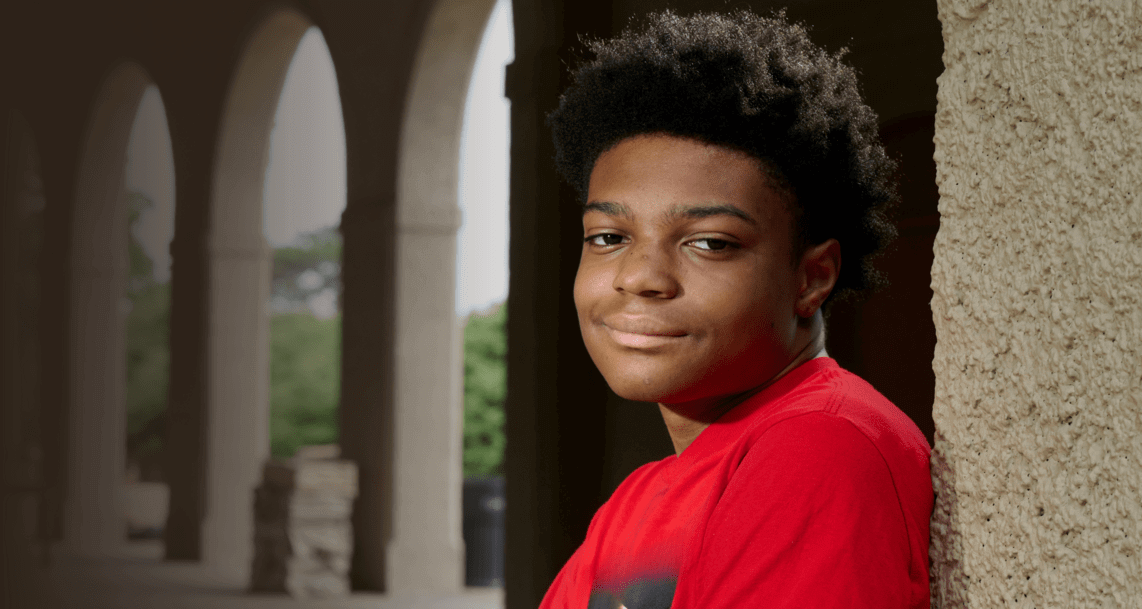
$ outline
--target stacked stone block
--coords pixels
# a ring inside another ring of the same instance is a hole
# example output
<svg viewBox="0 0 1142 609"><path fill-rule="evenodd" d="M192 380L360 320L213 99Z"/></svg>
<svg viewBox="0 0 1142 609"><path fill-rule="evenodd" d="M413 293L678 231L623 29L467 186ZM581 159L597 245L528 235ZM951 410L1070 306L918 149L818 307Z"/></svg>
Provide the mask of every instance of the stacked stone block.
<svg viewBox="0 0 1142 609"><path fill-rule="evenodd" d="M286 593L298 598L339 596L350 592L348 575L352 548L351 509L357 490L357 471L354 463L337 459L334 450L311 450L302 451L291 461L270 461L264 467L262 484L255 490L255 548L251 574L250 592Z"/></svg>

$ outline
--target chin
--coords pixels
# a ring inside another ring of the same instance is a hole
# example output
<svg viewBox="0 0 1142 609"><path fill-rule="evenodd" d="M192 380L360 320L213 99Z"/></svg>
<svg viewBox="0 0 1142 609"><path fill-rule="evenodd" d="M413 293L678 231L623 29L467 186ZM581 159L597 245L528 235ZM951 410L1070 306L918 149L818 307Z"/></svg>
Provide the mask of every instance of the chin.
<svg viewBox="0 0 1142 609"><path fill-rule="evenodd" d="M648 377L641 377L624 374L603 374L613 392L622 398L633 401L661 403L674 403L692 400L700 397L692 387L682 379L676 377L667 379Z"/></svg>
<svg viewBox="0 0 1142 609"><path fill-rule="evenodd" d="M627 400L665 404L681 404L704 400L725 398L749 391L769 380L775 372L771 369L777 364L768 366L760 365L741 366L725 365L703 365L699 362L665 367L627 360L623 366L617 366L613 359L608 366L598 368L614 393ZM757 361L748 357L745 361Z"/></svg>
<svg viewBox="0 0 1142 609"><path fill-rule="evenodd" d="M668 395L664 395L660 392L653 389L655 388L642 387L632 384L622 384L608 383L615 394L624 399L632 401L661 403L662 402L668 401Z"/></svg>

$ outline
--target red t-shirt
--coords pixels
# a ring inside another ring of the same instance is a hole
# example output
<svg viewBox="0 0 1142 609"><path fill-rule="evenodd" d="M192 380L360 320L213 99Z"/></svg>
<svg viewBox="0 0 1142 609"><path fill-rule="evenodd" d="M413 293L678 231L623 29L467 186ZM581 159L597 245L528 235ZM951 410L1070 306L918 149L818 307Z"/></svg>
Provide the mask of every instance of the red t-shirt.
<svg viewBox="0 0 1142 609"><path fill-rule="evenodd" d="M613 609L832 608L929 608L928 557L929 523L933 501L927 441L911 420L866 382L839 367L833 359L819 358L807 361L712 424L680 455L645 465L631 474L596 513L584 542L561 571L544 598L541 609Z"/></svg>

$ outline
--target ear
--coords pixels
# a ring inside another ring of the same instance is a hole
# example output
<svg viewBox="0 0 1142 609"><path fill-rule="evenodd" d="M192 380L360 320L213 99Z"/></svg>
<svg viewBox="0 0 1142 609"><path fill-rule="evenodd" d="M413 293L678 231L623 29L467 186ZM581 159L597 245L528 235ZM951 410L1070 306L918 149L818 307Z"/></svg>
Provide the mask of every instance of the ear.
<svg viewBox="0 0 1142 609"><path fill-rule="evenodd" d="M831 292L837 280L841 264L841 255L839 242L835 239L830 239L819 244L808 247L801 257L798 269L799 289L795 307L797 315L803 318L808 318L814 315Z"/></svg>

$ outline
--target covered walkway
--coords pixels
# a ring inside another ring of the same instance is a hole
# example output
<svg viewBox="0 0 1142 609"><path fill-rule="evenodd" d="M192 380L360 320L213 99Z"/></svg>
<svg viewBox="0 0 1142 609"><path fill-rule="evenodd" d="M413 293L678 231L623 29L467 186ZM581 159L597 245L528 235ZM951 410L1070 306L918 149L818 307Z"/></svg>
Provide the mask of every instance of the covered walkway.
<svg viewBox="0 0 1142 609"><path fill-rule="evenodd" d="M270 608L297 609L323 608L334 609L364 608L375 609L498 609L503 608L503 591L499 588L471 588L449 593L356 593L349 597L297 600L284 595L250 594L245 591L245 583L235 578L234 574L211 570L199 562L162 560L162 545L156 541L132 542L111 556L99 558L82 558L71 556L53 556L44 581L38 582L48 596L45 606L62 609L257 609Z"/></svg>

